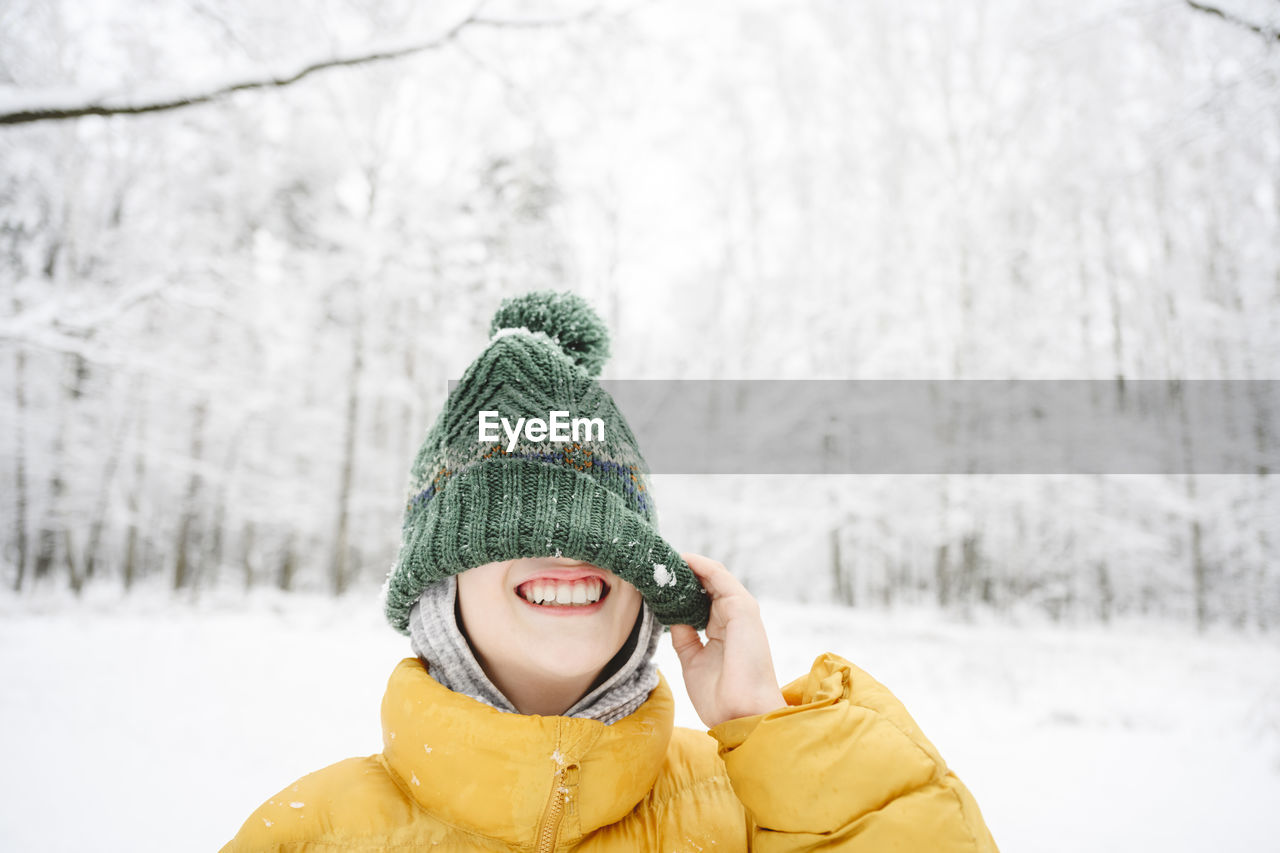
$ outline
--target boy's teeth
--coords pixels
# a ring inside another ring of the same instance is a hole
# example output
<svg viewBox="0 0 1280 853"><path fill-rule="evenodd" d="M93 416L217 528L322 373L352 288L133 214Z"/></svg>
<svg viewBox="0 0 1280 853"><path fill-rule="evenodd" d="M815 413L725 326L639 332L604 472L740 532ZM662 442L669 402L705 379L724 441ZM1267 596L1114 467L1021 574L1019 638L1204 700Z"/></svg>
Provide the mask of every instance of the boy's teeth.
<svg viewBox="0 0 1280 853"><path fill-rule="evenodd" d="M594 604L601 599L604 591L603 582L598 579L590 578L571 582L540 579L526 583L519 588L518 593L528 601L546 606L569 606Z"/></svg>

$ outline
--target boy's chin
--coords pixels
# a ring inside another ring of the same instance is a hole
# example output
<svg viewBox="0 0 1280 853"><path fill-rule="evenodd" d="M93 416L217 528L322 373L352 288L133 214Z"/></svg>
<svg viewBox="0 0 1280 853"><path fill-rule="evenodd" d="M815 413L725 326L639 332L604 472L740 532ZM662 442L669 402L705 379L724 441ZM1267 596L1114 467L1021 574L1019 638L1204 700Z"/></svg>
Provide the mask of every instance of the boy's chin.
<svg viewBox="0 0 1280 853"><path fill-rule="evenodd" d="M538 647L537 669L549 679L576 679L589 676L594 678L611 659L613 655L605 648L585 648L562 642L560 643L547 643Z"/></svg>

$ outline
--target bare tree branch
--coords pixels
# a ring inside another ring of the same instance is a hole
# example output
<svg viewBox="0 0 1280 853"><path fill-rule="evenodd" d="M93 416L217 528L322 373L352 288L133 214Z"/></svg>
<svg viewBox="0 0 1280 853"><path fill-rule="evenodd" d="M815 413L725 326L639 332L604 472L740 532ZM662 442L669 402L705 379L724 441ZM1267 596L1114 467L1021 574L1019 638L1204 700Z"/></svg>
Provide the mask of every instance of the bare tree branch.
<svg viewBox="0 0 1280 853"><path fill-rule="evenodd" d="M49 300L35 307L14 315L6 322L0 323L0 341L22 341L33 333L43 329L51 330L59 334L82 339L92 338L99 327L130 311L133 307L163 293L170 283L162 279L157 278L133 287L91 310L72 317L61 316L64 307L55 300Z"/></svg>
<svg viewBox="0 0 1280 853"><path fill-rule="evenodd" d="M1219 18L1223 20L1246 29L1269 40L1280 41L1280 30L1265 28L1244 19L1230 12L1192 0L1186 0L1188 6L1196 10Z"/></svg>
<svg viewBox="0 0 1280 853"><path fill-rule="evenodd" d="M265 74L219 84L200 91L163 95L140 96L107 94L86 99L80 92L68 97L38 91L23 99L27 103L16 105L0 101L0 125L14 125L44 121L74 119L86 116L134 115L176 109L212 101L240 91L287 86L317 72L337 67L354 66L389 60L439 48L456 39L463 30L472 27L509 28L543 28L578 22L594 16L598 11L594 9L574 17L555 19L502 20L478 17L475 13L461 20L440 35L423 41L315 60L282 74Z"/></svg>

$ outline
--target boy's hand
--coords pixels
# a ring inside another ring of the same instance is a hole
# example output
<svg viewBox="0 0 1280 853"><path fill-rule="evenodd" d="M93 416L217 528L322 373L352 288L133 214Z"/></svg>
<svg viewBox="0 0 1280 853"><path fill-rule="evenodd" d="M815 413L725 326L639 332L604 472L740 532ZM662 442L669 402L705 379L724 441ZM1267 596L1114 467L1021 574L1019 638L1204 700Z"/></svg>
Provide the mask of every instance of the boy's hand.
<svg viewBox="0 0 1280 853"><path fill-rule="evenodd" d="M745 588L722 564L698 554L681 553L712 599L705 646L696 630L687 625L670 625L672 644L679 658L688 695L703 723L710 728L727 720L768 712L787 705L778 685L758 604Z"/></svg>

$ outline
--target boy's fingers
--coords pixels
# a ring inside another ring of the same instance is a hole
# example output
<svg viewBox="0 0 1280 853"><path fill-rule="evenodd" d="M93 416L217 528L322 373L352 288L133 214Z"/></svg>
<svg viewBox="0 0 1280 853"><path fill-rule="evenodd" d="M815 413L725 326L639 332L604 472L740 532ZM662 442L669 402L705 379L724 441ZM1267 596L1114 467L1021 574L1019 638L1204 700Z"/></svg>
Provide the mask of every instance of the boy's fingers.
<svg viewBox="0 0 1280 853"><path fill-rule="evenodd" d="M745 587L720 563L702 555L683 551L680 555L686 561L705 589L713 598L726 597L737 595L750 595Z"/></svg>
<svg viewBox="0 0 1280 853"><path fill-rule="evenodd" d="M686 664L689 658L703 648L703 644L696 630L689 625L670 625L672 644L682 665Z"/></svg>

